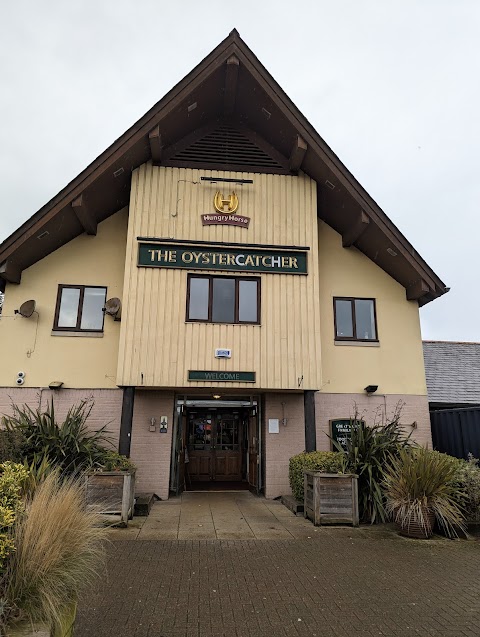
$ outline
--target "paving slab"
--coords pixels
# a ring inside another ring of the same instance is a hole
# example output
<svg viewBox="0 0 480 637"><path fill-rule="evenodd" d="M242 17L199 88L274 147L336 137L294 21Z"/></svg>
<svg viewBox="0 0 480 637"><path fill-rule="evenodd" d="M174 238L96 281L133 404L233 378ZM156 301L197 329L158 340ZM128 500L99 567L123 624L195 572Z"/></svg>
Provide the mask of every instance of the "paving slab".
<svg viewBox="0 0 480 637"><path fill-rule="evenodd" d="M478 575L480 560L480 542L452 541L437 537L430 541L409 540L396 534L390 526L370 527L314 527L308 520L283 511L282 505L245 493L219 494L208 492L156 503L149 518L134 519L127 529L111 530L105 577L80 600L74 637L248 637L269 636L352 637L381 635L388 637L434 636L439 637L478 637L480 633L480 585Z"/></svg>

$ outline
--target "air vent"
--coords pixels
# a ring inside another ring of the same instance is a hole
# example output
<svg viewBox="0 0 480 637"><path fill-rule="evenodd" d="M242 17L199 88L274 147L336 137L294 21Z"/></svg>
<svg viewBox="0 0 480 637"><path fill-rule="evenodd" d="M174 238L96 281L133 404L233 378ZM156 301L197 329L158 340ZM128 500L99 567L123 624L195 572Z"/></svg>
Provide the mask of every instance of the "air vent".
<svg viewBox="0 0 480 637"><path fill-rule="evenodd" d="M219 164L227 166L234 166L257 167L280 170L285 168L260 148L240 131L232 128L223 126L207 134L187 148L180 151L168 159L172 162L176 161L187 162L192 165Z"/></svg>

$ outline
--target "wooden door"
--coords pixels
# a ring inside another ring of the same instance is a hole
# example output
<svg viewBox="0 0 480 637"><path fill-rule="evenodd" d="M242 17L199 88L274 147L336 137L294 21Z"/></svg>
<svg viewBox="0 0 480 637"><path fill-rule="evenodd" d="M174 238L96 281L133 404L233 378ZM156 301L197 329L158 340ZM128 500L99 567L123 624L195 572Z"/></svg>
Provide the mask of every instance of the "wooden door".
<svg viewBox="0 0 480 637"><path fill-rule="evenodd" d="M249 416L248 423L248 479L250 490L258 491L259 483L259 442L258 419L257 409L253 409Z"/></svg>
<svg viewBox="0 0 480 637"><path fill-rule="evenodd" d="M214 469L213 480L218 482L227 481L240 481L242 478L242 422L238 414L218 414L215 420L214 455Z"/></svg>
<svg viewBox="0 0 480 637"><path fill-rule="evenodd" d="M214 429L215 424L211 414L207 412L200 414L190 414L188 426L188 461L187 465L188 477L188 482L201 482L213 480L214 470L214 447L213 443Z"/></svg>

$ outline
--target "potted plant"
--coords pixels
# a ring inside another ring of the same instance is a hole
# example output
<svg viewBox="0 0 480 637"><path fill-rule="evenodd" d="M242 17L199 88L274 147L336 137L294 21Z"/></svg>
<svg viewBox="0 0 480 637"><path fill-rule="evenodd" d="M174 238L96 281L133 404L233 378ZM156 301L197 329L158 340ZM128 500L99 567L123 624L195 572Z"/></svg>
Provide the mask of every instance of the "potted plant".
<svg viewBox="0 0 480 637"><path fill-rule="evenodd" d="M12 475L17 478L15 484L16 502L11 510L15 512L13 522L0 537L0 546L4 549L0 563L0 633L12 637L71 637L75 618L76 604L80 591L90 585L104 564L104 542L106 533L97 514L85 510L82 482L75 478L62 479L57 471L50 472L41 483L36 485L33 494L25 493L21 496L20 488L27 483L24 467L7 463L0 466L0 494L4 500L5 492L12 491Z"/></svg>
<svg viewBox="0 0 480 637"><path fill-rule="evenodd" d="M120 524L124 526L128 525L128 520L133 518L136 468L128 458L112 451L105 451L101 466L86 472L86 501L88 506L100 513L120 516Z"/></svg>
<svg viewBox="0 0 480 637"><path fill-rule="evenodd" d="M387 510L403 536L421 539L427 539L432 536L435 522L448 537L457 537L460 530L465 531L464 517L459 506L454 480L457 469L448 456L434 452L422 447L400 449L396 457L391 457L389 464L385 471L383 484Z"/></svg>

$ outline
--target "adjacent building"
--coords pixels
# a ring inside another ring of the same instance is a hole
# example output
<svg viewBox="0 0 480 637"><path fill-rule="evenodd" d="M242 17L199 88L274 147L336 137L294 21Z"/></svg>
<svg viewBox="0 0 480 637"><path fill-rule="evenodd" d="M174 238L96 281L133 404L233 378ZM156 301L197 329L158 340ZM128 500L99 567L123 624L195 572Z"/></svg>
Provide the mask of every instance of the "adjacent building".
<svg viewBox="0 0 480 637"><path fill-rule="evenodd" d="M403 403L402 422L421 443L431 443L428 405L418 308L447 292L444 284L340 161L234 30L216 49L84 171L0 245L0 281L6 292L0 323L0 412L8 412L11 402L44 405L52 396L60 413L85 396L94 400L91 427L109 422L113 442L138 465L139 489L166 498L185 489L247 487L271 497L288 492L288 458L301 450L329 449L331 420L348 420L358 413L369 422L386 420L399 402Z"/></svg>

